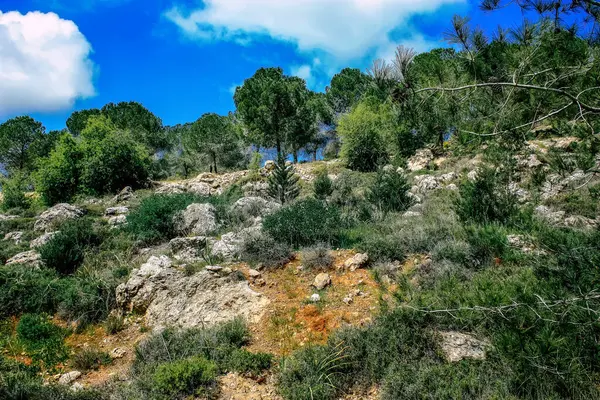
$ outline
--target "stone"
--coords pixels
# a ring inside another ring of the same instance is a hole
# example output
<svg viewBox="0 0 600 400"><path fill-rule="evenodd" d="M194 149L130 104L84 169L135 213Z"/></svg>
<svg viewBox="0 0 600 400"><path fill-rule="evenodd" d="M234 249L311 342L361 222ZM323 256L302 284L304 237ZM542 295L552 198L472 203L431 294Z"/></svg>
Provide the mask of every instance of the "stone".
<svg viewBox="0 0 600 400"><path fill-rule="evenodd" d="M84 386L80 383L78 382L76 382L71 386L71 390L74 392L78 392L84 390Z"/></svg>
<svg viewBox="0 0 600 400"><path fill-rule="evenodd" d="M181 237L172 239L169 243L171 251L175 259L186 262L195 262L202 258L203 251L206 249L207 243L206 237L202 236L195 236L191 237Z"/></svg>
<svg viewBox="0 0 600 400"><path fill-rule="evenodd" d="M486 358L486 349L489 345L487 342L479 340L470 335L453 331L446 332L438 332L441 338L440 346L445 357L448 362L457 362L464 359L483 360Z"/></svg>
<svg viewBox="0 0 600 400"><path fill-rule="evenodd" d="M561 225L565 219L566 213L563 211L554 211L546 206L540 205L534 209L535 215L553 225Z"/></svg>
<svg viewBox="0 0 600 400"><path fill-rule="evenodd" d="M254 269L249 269L248 274L251 279L257 279L261 277L261 273L258 271Z"/></svg>
<svg viewBox="0 0 600 400"><path fill-rule="evenodd" d="M387 165L385 165L382 169L383 172L390 173L395 172L396 168L393 165L389 164Z"/></svg>
<svg viewBox="0 0 600 400"><path fill-rule="evenodd" d="M82 373L79 371L74 370L67 373L62 374L59 379L59 384L66 385L70 384L76 380L80 377L81 377Z"/></svg>
<svg viewBox="0 0 600 400"><path fill-rule="evenodd" d="M113 359L119 359L124 357L127 353L127 351L126 350L122 348L116 347L109 353L109 356Z"/></svg>
<svg viewBox="0 0 600 400"><path fill-rule="evenodd" d="M152 328L159 329L169 326L188 328L209 326L229 321L237 317L241 317L251 323L258 322L270 302L268 298L252 290L246 280L240 280L237 274L224 275L214 273L208 270L203 270L189 277L183 272L173 267L170 259L165 256L157 257L151 256L148 261L139 268L132 271L127 282L117 286L116 298L119 308L125 311L134 310L145 314L146 323Z"/></svg>
<svg viewBox="0 0 600 400"><path fill-rule="evenodd" d="M320 301L321 299L320 295L317 293L310 295L310 301L314 303L316 303Z"/></svg>
<svg viewBox="0 0 600 400"><path fill-rule="evenodd" d="M411 190L413 192L424 194L430 191L438 189L442 186L438 181L435 176L429 175L421 175L415 177L415 184Z"/></svg>
<svg viewBox="0 0 600 400"><path fill-rule="evenodd" d="M0 214L0 221L14 220L15 219L19 218L19 217L14 215L10 215Z"/></svg>
<svg viewBox="0 0 600 400"><path fill-rule="evenodd" d="M65 221L71 219L75 219L81 217L85 214L84 210L72 205L65 203L60 203L43 212L38 218L34 225L34 230L39 231L50 232L52 228Z"/></svg>
<svg viewBox="0 0 600 400"><path fill-rule="evenodd" d="M364 267L368 263L369 259L368 255L365 253L357 253L352 257L348 259L344 262L344 268L351 270L349 271L354 271L357 269Z"/></svg>
<svg viewBox="0 0 600 400"><path fill-rule="evenodd" d="M456 191L460 190L459 189L457 185L452 183L453 184L450 184L446 186L445 187L446 190Z"/></svg>
<svg viewBox="0 0 600 400"><path fill-rule="evenodd" d="M5 235L3 240L8 241L12 241L16 244L20 244L22 239L23 233L22 231L13 231L15 232L10 232Z"/></svg>
<svg viewBox="0 0 600 400"><path fill-rule="evenodd" d="M455 172L451 172L439 176L438 179L438 181L445 183L449 183L457 179L458 177L458 176Z"/></svg>
<svg viewBox="0 0 600 400"><path fill-rule="evenodd" d="M197 236L206 236L215 231L218 227L216 217L216 212L215 208L212 204L202 203L192 203L182 213L175 216L177 227L179 232L185 234L189 234Z"/></svg>
<svg viewBox="0 0 600 400"><path fill-rule="evenodd" d="M161 183L159 187L155 192L157 194L181 194L186 192L187 190L186 186L184 184L174 183Z"/></svg>
<svg viewBox="0 0 600 400"><path fill-rule="evenodd" d="M124 206L121 206L117 207L110 207L106 209L104 215L106 216L110 216L127 215L129 212L129 208Z"/></svg>
<svg viewBox="0 0 600 400"><path fill-rule="evenodd" d="M41 247L49 242L55 235L59 233L59 231L53 231L55 232L50 232L42 234L42 235L30 242L30 248L35 249Z"/></svg>
<svg viewBox="0 0 600 400"><path fill-rule="evenodd" d="M205 182L192 182L187 185L187 191L191 193L193 193L200 196L210 196L212 192L212 188L211 185Z"/></svg>
<svg viewBox="0 0 600 400"><path fill-rule="evenodd" d="M312 285L313 286L318 290L322 290L331 285L331 277L326 273L319 273L315 278Z"/></svg>
<svg viewBox="0 0 600 400"><path fill-rule="evenodd" d="M223 267L219 266L212 266L210 265L205 267L205 269L208 271L217 273L222 271L223 269Z"/></svg>
<svg viewBox="0 0 600 400"><path fill-rule="evenodd" d="M250 182L246 184L241 188L243 192L246 197L254 197L269 198L268 194L268 190L269 186L267 182L263 181L259 181L257 182Z"/></svg>
<svg viewBox="0 0 600 400"><path fill-rule="evenodd" d="M41 257L39 253L35 250L32 250L20 253L19 253L14 256L6 261L5 265L31 265L35 267L38 267L42 265Z"/></svg>
<svg viewBox="0 0 600 400"><path fill-rule="evenodd" d="M529 200L531 196L530 195L529 191L526 190L518 186L519 185L515 182L511 182L509 185L509 192L515 196L520 203L523 203Z"/></svg>
<svg viewBox="0 0 600 400"><path fill-rule="evenodd" d="M346 305L350 305L353 301L353 298L349 296L346 297L342 299L344 300L342 300Z"/></svg>
<svg viewBox="0 0 600 400"><path fill-rule="evenodd" d="M127 186L121 190L111 201L111 203L116 204L122 203L131 199L134 195L133 190L130 186Z"/></svg>
<svg viewBox="0 0 600 400"><path fill-rule="evenodd" d="M114 227L127 224L127 216L125 215L116 215L109 217L107 221L108 225Z"/></svg>
<svg viewBox="0 0 600 400"><path fill-rule="evenodd" d="M407 166L408 170L413 171L417 171L427 169L430 163L434 160L434 156L430 149L421 149L416 151L416 154L408 159Z"/></svg>
<svg viewBox="0 0 600 400"><path fill-rule="evenodd" d="M215 257L221 257L226 261L232 261L238 259L241 252L246 238L260 233L261 227L260 225L255 225L251 227L242 229L237 232L232 232L222 235L220 239L213 242L212 245L211 255Z"/></svg>
<svg viewBox="0 0 600 400"><path fill-rule="evenodd" d="M260 197L243 197L236 201L231 208L231 213L244 221L250 218L263 217L273 213L281 208L280 204L273 201L270 201Z"/></svg>
<svg viewBox="0 0 600 400"><path fill-rule="evenodd" d="M265 171L269 172L274 170L276 166L276 164L274 160L268 160L265 162L264 169Z"/></svg>
<svg viewBox="0 0 600 400"><path fill-rule="evenodd" d="M477 179L478 175L478 171L477 170L473 170L469 172L468 171L467 178L470 181L475 181Z"/></svg>
<svg viewBox="0 0 600 400"><path fill-rule="evenodd" d="M414 211L407 211L402 214L405 218L419 217L422 216L422 213Z"/></svg>

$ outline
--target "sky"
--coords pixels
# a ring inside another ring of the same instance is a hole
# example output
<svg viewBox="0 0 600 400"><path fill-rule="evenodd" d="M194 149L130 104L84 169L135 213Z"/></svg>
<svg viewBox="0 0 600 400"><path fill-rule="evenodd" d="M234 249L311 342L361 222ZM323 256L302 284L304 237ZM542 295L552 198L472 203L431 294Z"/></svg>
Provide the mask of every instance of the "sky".
<svg viewBox="0 0 600 400"><path fill-rule="evenodd" d="M304 78L311 89L323 92L333 75L346 67L365 69L376 58L390 59L397 44L412 47L420 52L447 45L443 40L453 15L470 16L472 23L490 33L499 24L508 27L519 25L523 16L514 8L486 14L479 10L477 1L461 0L0 0L0 122L19 115L30 115L43 123L48 130L64 128L66 119L75 110L101 107L108 102L137 101L159 116L165 125L193 122L206 112L226 113L234 110L233 91L261 67L280 66L288 74Z"/></svg>

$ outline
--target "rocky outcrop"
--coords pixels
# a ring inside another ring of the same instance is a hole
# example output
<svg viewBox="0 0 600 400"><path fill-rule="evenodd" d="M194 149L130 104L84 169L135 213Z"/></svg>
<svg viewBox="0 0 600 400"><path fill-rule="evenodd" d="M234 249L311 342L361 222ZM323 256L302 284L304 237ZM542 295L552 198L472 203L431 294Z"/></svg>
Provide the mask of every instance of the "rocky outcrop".
<svg viewBox="0 0 600 400"><path fill-rule="evenodd" d="M59 231L53 231L55 232L50 232L42 234L42 235L30 242L30 248L35 249L41 247L50 241L55 235L59 233Z"/></svg>
<svg viewBox="0 0 600 400"><path fill-rule="evenodd" d="M268 194L268 190L269 186L267 182L263 181L258 181L256 182L250 182L245 184L242 188L244 195L248 197L256 197L269 198Z"/></svg>
<svg viewBox="0 0 600 400"><path fill-rule="evenodd" d="M207 241L205 236L195 236L193 237L175 238L171 240L169 244L172 252L175 259L186 262L194 262L200 260L202 257L202 253L206 247Z"/></svg>
<svg viewBox="0 0 600 400"><path fill-rule="evenodd" d="M281 205L273 201L270 201L260 197L243 197L236 201L231 208L231 213L239 219L243 221L253 218L266 216L280 209Z"/></svg>
<svg viewBox="0 0 600 400"><path fill-rule="evenodd" d="M414 178L415 185L411 189L412 193L417 193L424 194L431 191L441 188L441 184L435 176L429 175L419 175Z"/></svg>
<svg viewBox="0 0 600 400"><path fill-rule="evenodd" d="M118 305L125 310L135 309L139 312L145 312L147 323L156 329L168 326L195 327L209 326L241 317L251 322L258 322L270 300L249 288L248 282L239 278L239 274L229 274L224 276L219 273L204 270L190 277L186 277L184 273L172 267L170 259L165 256L157 257L153 256L138 269L133 270L128 281L117 288L116 295Z"/></svg>
<svg viewBox="0 0 600 400"><path fill-rule="evenodd" d="M41 214L33 227L37 231L50 232L54 228L64 221L81 217L85 214L84 210L72 205L64 203L60 203L52 207Z"/></svg>
<svg viewBox="0 0 600 400"><path fill-rule="evenodd" d="M34 250L27 251L17 254L11 258L6 261L5 265L30 265L36 267L38 267L42 265L41 257L39 253Z"/></svg>
<svg viewBox="0 0 600 400"><path fill-rule="evenodd" d="M423 170L427 169L430 163L434 160L434 156L430 149L421 149L417 150L416 154L408 159L407 163L407 167L409 171L416 171Z"/></svg>
<svg viewBox="0 0 600 400"><path fill-rule="evenodd" d="M183 212L175 217L178 231L185 235L189 234L197 236L206 236L215 231L218 227L216 217L216 212L215 208L212 204L202 203L192 203Z"/></svg>
<svg viewBox="0 0 600 400"><path fill-rule="evenodd" d="M547 200L557 196L566 189L578 187L589 178L589 175L580 170L576 170L568 176L564 177L557 174L552 174L547 177L541 188L541 200Z"/></svg>
<svg viewBox="0 0 600 400"><path fill-rule="evenodd" d="M201 196L210 196L212 192L212 186L209 184L205 182L192 182L187 185L186 190L191 193Z"/></svg>
<svg viewBox="0 0 600 400"><path fill-rule="evenodd" d="M0 222L2 221L13 220L19 218L18 216L12 215L0 214Z"/></svg>
<svg viewBox="0 0 600 400"><path fill-rule="evenodd" d="M12 241L16 244L20 244L22 240L23 232L19 231L13 231L15 232L10 232L5 235L3 239L3 240L8 241Z"/></svg>
<svg viewBox="0 0 600 400"><path fill-rule="evenodd" d="M62 374L59 379L59 384L65 385L69 385L83 375L80 371L70 371L70 372Z"/></svg>
<svg viewBox="0 0 600 400"><path fill-rule="evenodd" d="M127 186L119 192L111 201L112 204L118 204L126 202L130 200L134 197L134 193L132 188L129 186Z"/></svg>
<svg viewBox="0 0 600 400"><path fill-rule="evenodd" d="M445 357L448 362L457 362L464 359L483 360L486 358L486 349L489 345L487 342L479 340L470 335L458 332L450 331L446 332L438 332L441 339L440 347Z"/></svg>
<svg viewBox="0 0 600 400"><path fill-rule="evenodd" d="M221 238L212 243L211 255L215 257L219 257L226 261L232 261L237 259L240 255L246 238L252 235L259 233L261 229L261 225L257 225L234 232L230 232L221 236Z"/></svg>
<svg viewBox="0 0 600 400"><path fill-rule="evenodd" d="M598 219L591 219L583 216L575 215L568 216L565 211L560 210L558 211L553 210L546 206L542 205L536 207L534 211L535 215L539 218L554 226L561 226L582 229L595 229L599 224Z"/></svg>
<svg viewBox="0 0 600 400"><path fill-rule="evenodd" d="M348 259L344 262L344 268L350 270L350 271L354 271L357 269L362 268L366 266L369 260L368 254L364 253L357 253L352 257Z"/></svg>
<svg viewBox="0 0 600 400"><path fill-rule="evenodd" d="M331 277L326 273L319 273L315 278L312 285L314 287L318 290L322 290L331 285Z"/></svg>

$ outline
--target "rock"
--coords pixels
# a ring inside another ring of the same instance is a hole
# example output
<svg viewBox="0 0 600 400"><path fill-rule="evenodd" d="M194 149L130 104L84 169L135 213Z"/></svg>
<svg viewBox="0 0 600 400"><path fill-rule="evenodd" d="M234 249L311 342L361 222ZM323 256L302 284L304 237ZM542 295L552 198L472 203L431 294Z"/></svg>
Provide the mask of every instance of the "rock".
<svg viewBox="0 0 600 400"><path fill-rule="evenodd" d="M176 183L160 183L160 185L156 191L154 192L157 194L181 194L186 192L187 190L186 186L184 184Z"/></svg>
<svg viewBox="0 0 600 400"><path fill-rule="evenodd" d="M418 193L424 194L430 191L435 190L440 188L441 186L435 176L429 175L421 175L415 177L415 184L411 190L412 191Z"/></svg>
<svg viewBox="0 0 600 400"><path fill-rule="evenodd" d="M405 174L405 169L401 167L399 167L396 169L396 173L401 174Z"/></svg>
<svg viewBox="0 0 600 400"><path fill-rule="evenodd" d="M599 221L582 216L576 215L567 217L563 221L563 225L566 227L576 228L588 230L596 228L598 225Z"/></svg>
<svg viewBox="0 0 600 400"><path fill-rule="evenodd" d="M3 240L8 241L12 241L16 244L20 244L22 239L23 233L22 231L13 231L15 232L10 232L5 235Z"/></svg>
<svg viewBox="0 0 600 400"><path fill-rule="evenodd" d="M50 232L42 234L42 235L30 242L30 248L35 249L41 247L50 241L55 235L59 233L59 231L53 231L55 232Z"/></svg>
<svg viewBox="0 0 600 400"><path fill-rule="evenodd" d="M58 382L63 385L67 385L73 382L79 378L80 376L81 378L82 373L78 371L72 371L61 375Z"/></svg>
<svg viewBox="0 0 600 400"><path fill-rule="evenodd" d="M201 196L210 196L212 191L212 186L205 182L192 182L187 185L187 191L195 194Z"/></svg>
<svg viewBox="0 0 600 400"><path fill-rule="evenodd" d="M440 182L447 183L451 182L457 179L458 177L458 176L455 172L451 172L442 175L438 177L438 181Z"/></svg>
<svg viewBox="0 0 600 400"><path fill-rule="evenodd" d="M368 255L365 253L357 253L352 257L344 262L344 268L348 269L351 271L355 271L355 270L363 267L368 263L369 259Z"/></svg>
<svg viewBox="0 0 600 400"><path fill-rule="evenodd" d="M453 184L450 184L446 186L445 187L446 190L456 191L460 190L459 189L457 185L452 183Z"/></svg>
<svg viewBox="0 0 600 400"><path fill-rule="evenodd" d="M84 390L84 386L80 383L78 382L76 382L71 386L71 390L74 392L78 392Z"/></svg>
<svg viewBox="0 0 600 400"><path fill-rule="evenodd" d="M129 212L129 208L124 206L121 206L117 207L110 207L106 209L104 215L106 216L110 216L127 215Z"/></svg>
<svg viewBox="0 0 600 400"><path fill-rule="evenodd" d="M322 290L331 285L331 277L326 273L321 273L316 276L312 285L313 286L318 290Z"/></svg>
<svg viewBox="0 0 600 400"><path fill-rule="evenodd" d="M108 218L107 222L110 226L114 227L127 224L127 216L125 215L116 215Z"/></svg>
<svg viewBox="0 0 600 400"><path fill-rule="evenodd" d="M83 210L75 206L64 203L60 203L43 212L35 223L34 228L37 231L49 232L50 229L67 220L79 218L85 214Z"/></svg>
<svg viewBox="0 0 600 400"><path fill-rule="evenodd" d="M475 181L477 179L478 175L478 171L476 170L471 170L467 175L467 179L470 181Z"/></svg>
<svg viewBox="0 0 600 400"><path fill-rule="evenodd" d="M261 273L258 271L254 269L249 269L248 274L251 279L257 279L261 277Z"/></svg>
<svg viewBox="0 0 600 400"><path fill-rule="evenodd" d="M260 197L243 197L236 201L231 208L232 215L235 215L242 220L246 220L250 218L263 217L272 213L280 209L281 205L273 201L270 201Z"/></svg>
<svg viewBox="0 0 600 400"><path fill-rule="evenodd" d="M202 203L192 203L183 212L175 217L176 219L178 230L184 234L190 234L198 236L206 236L217 229L216 212L215 208L212 204Z"/></svg>
<svg viewBox="0 0 600 400"><path fill-rule="evenodd" d="M169 242L170 248L176 260L187 262L193 262L197 261L202 257L202 253L207 245L207 239L203 236L196 236L192 237L182 237L173 239Z"/></svg>
<svg viewBox="0 0 600 400"><path fill-rule="evenodd" d="M468 334L464 334L459 332L450 331L448 332L437 332L441 337L440 347L448 362L457 362L465 359L484 360L486 357L486 349L489 345L487 342L481 341Z"/></svg>
<svg viewBox="0 0 600 400"><path fill-rule="evenodd" d="M10 215L0 214L0 221L14 220L15 219L19 218L19 217L14 215Z"/></svg>
<svg viewBox="0 0 600 400"><path fill-rule="evenodd" d="M192 327L202 327L229 321L240 316L252 323L258 322L269 302L267 298L251 289L247 281L239 279L236 274L226 275L216 274L207 270L201 271L189 277L171 265L171 261L167 256L152 257L138 269L133 270L128 281L117 287L116 294L117 303L121 309L145 312L147 324L155 329L169 326Z"/></svg>
<svg viewBox="0 0 600 400"><path fill-rule="evenodd" d="M24 252L20 253L7 260L5 265L24 265L28 264L38 268L42 263L40 254L34 250Z"/></svg>
<svg viewBox="0 0 600 400"><path fill-rule="evenodd" d="M407 163L408 170L413 171L417 171L427 169L428 165L434 160L434 156L430 149L419 149L414 156L410 157Z"/></svg>
<svg viewBox="0 0 600 400"><path fill-rule="evenodd" d="M390 173L395 172L396 168L393 165L389 164L387 165L385 165L382 169L383 172Z"/></svg>
<svg viewBox="0 0 600 400"><path fill-rule="evenodd" d="M245 196L250 197L254 197L269 198L268 194L268 190L269 186L267 182L263 181L259 181L257 182L250 182L246 184L242 187L242 191L243 191Z"/></svg>
<svg viewBox="0 0 600 400"><path fill-rule="evenodd" d="M417 217L422 216L422 213L414 211L407 211L402 214L405 218Z"/></svg>
<svg viewBox="0 0 600 400"><path fill-rule="evenodd" d="M268 160L265 162L264 169L265 170L269 172L274 170L276 166L276 164L274 160Z"/></svg>
<svg viewBox="0 0 600 400"><path fill-rule="evenodd" d="M418 204L422 203L422 201L421 197L416 194L415 194L412 192L408 192L407 195L412 201L413 204Z"/></svg>
<svg viewBox="0 0 600 400"><path fill-rule="evenodd" d="M217 273L222 271L223 267L219 266L209 266L211 265L207 266L204 268L208 271Z"/></svg>
<svg viewBox="0 0 600 400"><path fill-rule="evenodd" d="M346 305L350 305L353 301L353 298L349 296L346 297L342 299L344 300L342 300Z"/></svg>
<svg viewBox="0 0 600 400"><path fill-rule="evenodd" d="M239 257L243 247L245 239L250 236L258 234L262 228L259 224L251 227L242 229L238 232L230 232L221 236L220 240L214 241L212 245L211 255L215 257L221 257L227 261L233 261Z"/></svg>
<svg viewBox="0 0 600 400"><path fill-rule="evenodd" d="M116 204L122 203L127 201L131 199L134 195L133 190L130 186L127 186L121 190L111 201L111 203Z"/></svg>
<svg viewBox="0 0 600 400"><path fill-rule="evenodd" d="M314 303L316 303L320 301L321 299L319 294L317 293L310 295L310 301Z"/></svg>
<svg viewBox="0 0 600 400"><path fill-rule="evenodd" d="M562 224L566 214L564 211L554 211L547 207L542 205L536 207L534 211L535 215L553 225L560 225Z"/></svg>
<svg viewBox="0 0 600 400"><path fill-rule="evenodd" d="M524 203L530 199L530 193L526 190L518 186L516 182L511 182L509 185L509 192L515 196L520 203Z"/></svg>
<svg viewBox="0 0 600 400"><path fill-rule="evenodd" d="M518 166L524 169L532 169L542 165L542 163L538 158L536 154L532 153L525 157L521 158L518 159Z"/></svg>
<svg viewBox="0 0 600 400"><path fill-rule="evenodd" d="M126 350L122 348L116 347L109 353L109 356L113 359L118 359L122 358L126 355L127 351Z"/></svg>

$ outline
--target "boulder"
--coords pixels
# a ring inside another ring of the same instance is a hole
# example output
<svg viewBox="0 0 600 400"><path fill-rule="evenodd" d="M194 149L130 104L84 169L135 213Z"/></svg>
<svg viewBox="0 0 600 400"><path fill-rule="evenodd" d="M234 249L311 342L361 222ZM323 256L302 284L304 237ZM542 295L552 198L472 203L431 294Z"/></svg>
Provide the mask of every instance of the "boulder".
<svg viewBox="0 0 600 400"><path fill-rule="evenodd" d="M246 184L241 188L245 196L250 197L256 197L269 198L268 191L269 186L267 182L263 181L256 182L250 182Z"/></svg>
<svg viewBox="0 0 600 400"><path fill-rule="evenodd" d="M451 172L439 176L438 179L438 181L445 183L449 183L457 179L459 177L458 176L455 172Z"/></svg>
<svg viewBox="0 0 600 400"><path fill-rule="evenodd" d="M191 193L193 193L200 196L210 196L212 191L212 189L211 185L205 182L192 182L187 185L187 191Z"/></svg>
<svg viewBox="0 0 600 400"><path fill-rule="evenodd" d="M314 303L316 303L320 301L321 299L320 295L317 293L315 293L310 296L310 301Z"/></svg>
<svg viewBox="0 0 600 400"><path fill-rule="evenodd" d="M127 215L129 212L129 208L124 206L120 206L116 207L110 207L106 209L104 215L106 216L110 216Z"/></svg>
<svg viewBox="0 0 600 400"><path fill-rule="evenodd" d="M415 184L411 190L411 192L424 194L430 191L438 189L442 186L441 185L435 176L429 175L421 175L415 177Z"/></svg>
<svg viewBox="0 0 600 400"><path fill-rule="evenodd" d="M15 232L10 232L5 235L3 239L3 240L8 241L12 241L16 244L17 244L21 243L23 232L21 231L13 231Z"/></svg>
<svg viewBox="0 0 600 400"><path fill-rule="evenodd" d="M115 216L110 216L107 221L108 224L113 227L117 227L118 226L127 224L127 216L125 215L113 215Z"/></svg>
<svg viewBox="0 0 600 400"><path fill-rule="evenodd" d="M438 333L441 338L440 347L445 357L448 362L457 362L465 359L484 360L486 357L486 349L489 345L487 342L479 340L470 335L452 331Z"/></svg>
<svg viewBox="0 0 600 400"><path fill-rule="evenodd" d="M42 263L40 254L36 250L32 250L20 253L7 260L5 265L31 265L35 267L39 267Z"/></svg>
<svg viewBox="0 0 600 400"><path fill-rule="evenodd" d="M565 219L566 213L563 211L554 211L546 206L541 205L536 207L534 211L535 215L541 219L542 219L553 225L561 225Z"/></svg>
<svg viewBox="0 0 600 400"><path fill-rule="evenodd" d="M19 217L14 215L10 215L0 214L0 221L14 220L15 219L19 218Z"/></svg>
<svg viewBox="0 0 600 400"><path fill-rule="evenodd" d="M206 248L207 242L206 237L202 236L196 236L192 237L184 237L172 239L169 244L175 259L186 262L192 262L197 261L202 258L202 251Z"/></svg>
<svg viewBox="0 0 600 400"><path fill-rule="evenodd" d="M127 186L119 192L111 201L111 203L116 204L122 203L127 201L131 199L134 195L133 190L130 186Z"/></svg>
<svg viewBox="0 0 600 400"><path fill-rule="evenodd" d="M260 197L242 197L233 204L231 208L231 213L241 219L246 220L250 218L263 217L272 213L280 209L281 205L275 201L270 201Z"/></svg>
<svg viewBox="0 0 600 400"><path fill-rule="evenodd" d="M81 377L82 373L78 371L70 371L70 372L62 374L59 379L59 384L66 385L70 384L76 380L80 377Z"/></svg>
<svg viewBox="0 0 600 400"><path fill-rule="evenodd" d="M475 181L477 179L478 175L478 171L476 170L470 170L467 175L467 179L470 181Z"/></svg>
<svg viewBox="0 0 600 400"><path fill-rule="evenodd" d="M113 359L119 359L124 357L127 353L128 352L124 349L119 347L115 347L109 354L109 356Z"/></svg>
<svg viewBox="0 0 600 400"><path fill-rule="evenodd" d="M154 192L157 194L181 194L186 192L186 187L184 184L174 183L161 183L157 190Z"/></svg>
<svg viewBox="0 0 600 400"><path fill-rule="evenodd" d="M331 277L326 273L319 273L315 278L312 285L313 286L318 290L322 290L331 285Z"/></svg>
<svg viewBox="0 0 600 400"><path fill-rule="evenodd" d="M215 257L220 257L227 261L233 261L239 257L243 248L244 241L248 236L258 234L261 229L261 225L255 225L249 228L245 228L237 232L230 232L221 236L220 240L217 240L212 243L211 255Z"/></svg>
<svg viewBox="0 0 600 400"><path fill-rule="evenodd" d="M354 271L357 269L364 267L368 263L369 259L367 253L357 253L352 257L348 259L344 262L344 268L351 270L349 271Z"/></svg>
<svg viewBox="0 0 600 400"><path fill-rule="evenodd" d="M55 232L50 232L42 234L42 235L30 242L30 247L31 249L35 249L41 247L50 241L55 235L59 233L59 231L53 231Z"/></svg>
<svg viewBox="0 0 600 400"><path fill-rule="evenodd" d="M190 234L198 236L206 236L217 229L216 211L213 205L205 203L192 203L183 212L175 217L179 233Z"/></svg>
<svg viewBox="0 0 600 400"><path fill-rule="evenodd" d="M415 211L407 211L402 214L403 217L408 218L418 217L422 216L422 213Z"/></svg>
<svg viewBox="0 0 600 400"><path fill-rule="evenodd" d="M199 272L190 277L171 266L171 260L166 256L152 257L138 269L133 270L128 281L116 287L117 304L124 310L135 310L145 313L146 321L149 326L158 329L170 326L177 326L186 328L209 326L229 321L239 316L252 323L259 321L270 301L266 297L252 290L247 281L239 279L239 275L233 274L224 276L205 270Z"/></svg>
<svg viewBox="0 0 600 400"><path fill-rule="evenodd" d="M427 169L428 165L434 160L434 156L430 149L421 149L417 150L416 154L408 159L407 166L408 170L413 171L417 171Z"/></svg>
<svg viewBox="0 0 600 400"><path fill-rule="evenodd" d="M43 212L35 223L34 228L37 231L51 232L51 228L55 227L59 224L67 220L79 218L85 214L84 210L72 205L64 203L60 203Z"/></svg>
<svg viewBox="0 0 600 400"><path fill-rule="evenodd" d="M276 167L276 164L274 160L268 160L265 162L264 169L265 171L269 172L273 171Z"/></svg>

